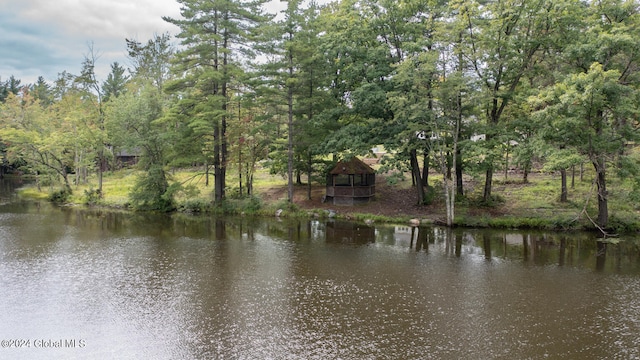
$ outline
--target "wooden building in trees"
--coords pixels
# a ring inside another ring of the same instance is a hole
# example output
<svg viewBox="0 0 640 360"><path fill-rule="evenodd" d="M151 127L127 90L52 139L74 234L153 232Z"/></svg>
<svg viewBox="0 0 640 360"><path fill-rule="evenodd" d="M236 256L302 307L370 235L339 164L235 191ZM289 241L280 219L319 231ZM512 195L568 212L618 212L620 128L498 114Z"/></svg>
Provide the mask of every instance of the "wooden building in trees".
<svg viewBox="0 0 640 360"><path fill-rule="evenodd" d="M329 173L327 177L327 181L325 201L330 201L336 205L351 205L368 202L375 197L375 170L356 157L354 157L347 161L340 161Z"/></svg>
<svg viewBox="0 0 640 360"><path fill-rule="evenodd" d="M139 160L141 152L138 148L132 151L125 150L123 149L114 154L116 162L116 169L127 168L125 167L130 167L137 164Z"/></svg>

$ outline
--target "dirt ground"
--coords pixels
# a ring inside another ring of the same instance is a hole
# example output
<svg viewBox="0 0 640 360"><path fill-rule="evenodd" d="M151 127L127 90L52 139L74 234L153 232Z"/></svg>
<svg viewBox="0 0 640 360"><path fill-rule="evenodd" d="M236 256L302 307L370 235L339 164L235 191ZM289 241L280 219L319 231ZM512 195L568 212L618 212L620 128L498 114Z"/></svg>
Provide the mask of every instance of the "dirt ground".
<svg viewBox="0 0 640 360"><path fill-rule="evenodd" d="M376 194L374 199L368 203L351 206L339 205L334 205L330 203L323 203L322 199L325 194L325 186L312 185L311 201L308 197L308 189L306 185L297 185L294 189L294 203L302 209L320 209L333 210L339 214L370 214L391 217L402 217L407 216L419 219L430 219L436 221L444 219L445 214L441 204L436 204L428 206L418 206L414 189L389 185L384 178L377 178L376 183ZM266 202L276 202L287 197L287 185L280 187L274 187L260 191L260 197Z"/></svg>
<svg viewBox="0 0 640 360"><path fill-rule="evenodd" d="M374 200L366 204L352 206L334 205L330 203L323 203L322 199L325 194L325 187L320 185L312 185L311 200L307 199L307 185L296 185L294 189L294 200L296 205L303 209L311 210L318 209L333 210L339 214L347 216L351 214L369 214L390 217L408 217L438 223L446 223L445 203L442 199L436 200L433 204L426 206L418 206L415 189L405 183L401 186L388 184L386 176L378 174L376 181L376 194ZM506 195L507 201L500 206L489 208L467 208L466 213L471 216L483 216L498 217L519 210L511 208L511 202ZM287 186L282 186L259 190L259 195L266 203L274 203L287 198ZM464 187L469 194L476 188L484 184L475 183L470 179L465 179ZM508 185L512 189L529 185L516 183ZM496 186L496 191L503 191L505 186ZM442 190L436 187L436 191Z"/></svg>

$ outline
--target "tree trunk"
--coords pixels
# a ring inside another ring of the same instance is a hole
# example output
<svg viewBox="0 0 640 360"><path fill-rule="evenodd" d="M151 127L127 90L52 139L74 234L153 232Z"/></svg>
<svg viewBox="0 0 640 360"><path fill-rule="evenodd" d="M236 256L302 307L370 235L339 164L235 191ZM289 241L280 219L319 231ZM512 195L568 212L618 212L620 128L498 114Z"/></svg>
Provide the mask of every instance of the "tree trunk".
<svg viewBox="0 0 640 360"><path fill-rule="evenodd" d="M205 187L208 187L209 185L209 170L208 157L205 157Z"/></svg>
<svg viewBox="0 0 640 360"><path fill-rule="evenodd" d="M463 176L462 161L462 156L460 148L456 148L456 158L455 162L456 174L456 181L457 195L460 196L464 196Z"/></svg>
<svg viewBox="0 0 640 360"><path fill-rule="evenodd" d="M309 80L309 98L308 107L307 111L308 123L312 122L314 115L313 106L314 86L313 67L310 67L309 71L310 73ZM307 190L308 188L307 196L308 200L312 200L312 182L313 160L313 154L310 146L307 151L308 151L307 167L308 177L307 181L308 185Z"/></svg>
<svg viewBox="0 0 640 360"><path fill-rule="evenodd" d="M253 174L251 174L248 178L247 191L248 195L252 195L253 191Z"/></svg>
<svg viewBox="0 0 640 360"><path fill-rule="evenodd" d="M567 178L567 173L566 169L562 169L560 170L561 176L561 194L560 201L563 202L567 202L568 200Z"/></svg>
<svg viewBox="0 0 640 360"><path fill-rule="evenodd" d="M295 158L293 165L294 165L295 183L297 185L302 185L302 172L300 169L299 164L298 166L296 165L301 163L301 157L299 153L295 153L297 154L294 154L294 160Z"/></svg>
<svg viewBox="0 0 640 360"><path fill-rule="evenodd" d="M490 164L487 169L486 172L485 185L484 190L483 197L485 201L490 201L491 199L492 182L493 170L493 166L494 165Z"/></svg>
<svg viewBox="0 0 640 360"><path fill-rule="evenodd" d="M78 151L76 147L74 154L74 161L76 166L75 167L75 184L76 188L79 186L80 182L80 177L81 173L80 168L81 159ZM0 178L2 178L2 175L0 171Z"/></svg>
<svg viewBox="0 0 640 360"><path fill-rule="evenodd" d="M289 203L294 203L293 172L293 88L289 85L287 92L288 118L288 167L287 171L288 177L288 199ZM292 77L293 75L293 57L291 53L289 55L289 76Z"/></svg>
<svg viewBox="0 0 640 360"><path fill-rule="evenodd" d="M453 180L446 177L443 179L444 185L445 194L446 214L446 222L448 227L452 227L453 225L455 213L455 186Z"/></svg>
<svg viewBox="0 0 640 360"><path fill-rule="evenodd" d="M507 144L506 149L505 160L504 179L506 183L508 180L509 161L509 144Z"/></svg>
<svg viewBox="0 0 640 360"><path fill-rule="evenodd" d="M422 185L422 181L418 162L417 157L417 152L414 148L410 152L410 158L411 166L413 177L416 181L415 180L416 193L418 201L418 204L423 204L425 196L424 192L424 188Z"/></svg>
<svg viewBox="0 0 640 360"><path fill-rule="evenodd" d="M412 167L411 175L412 183L412 187L415 187L416 185L416 179L415 174L413 170L413 169ZM413 165L412 166L413 168Z"/></svg>
<svg viewBox="0 0 640 360"><path fill-rule="evenodd" d="M596 183L598 191L598 214L597 223L602 229L606 229L608 222L608 193L606 187L606 166L605 161L601 156L593 161L593 164L596 171Z"/></svg>
<svg viewBox="0 0 640 360"><path fill-rule="evenodd" d="M217 119L213 119L213 135L214 139L213 154L214 185L214 203L218 203L222 201L223 198L221 176L222 177L220 161L221 160L220 151L221 135L219 123ZM214 42L214 67L215 71L219 71L219 46L217 38ZM217 35L218 33L218 12L216 9L215 13L215 17L213 33ZM219 95L219 84L217 80L214 80L213 85L213 95Z"/></svg>
<svg viewBox="0 0 640 360"><path fill-rule="evenodd" d="M430 152L428 148L428 147L424 149L423 156L423 162L422 179L422 183L425 188L429 188L429 169L430 171L429 162Z"/></svg>
<svg viewBox="0 0 640 360"><path fill-rule="evenodd" d="M103 170L104 164L104 151L105 150L101 149L98 154L98 163L99 161L98 168L98 192L102 197L103 179L103 174L104 168Z"/></svg>
<svg viewBox="0 0 640 360"><path fill-rule="evenodd" d="M456 119L456 124L453 139L453 155L452 159L453 163L453 168L456 169L456 179L452 182L450 186L445 186L445 189L448 193L446 197L447 205L446 203L447 213L447 227L453 227L455 218L455 206L456 188L459 192L462 185L461 166L460 169L460 175L458 175L460 150L458 146L459 136L461 128L462 116L461 97L458 93L458 107L457 109L458 115ZM447 181L445 178L445 185L447 185Z"/></svg>
<svg viewBox="0 0 640 360"><path fill-rule="evenodd" d="M217 121L215 121L214 128L214 157L213 161L214 173L214 203L218 203L222 201L224 196L222 189L224 185L222 178L223 175L221 169L221 149L220 151L221 134L220 127Z"/></svg>
<svg viewBox="0 0 640 360"><path fill-rule="evenodd" d="M223 72L224 80L222 84L222 92L221 94L223 98L222 106L222 110L225 114L221 117L221 128L220 132L221 148L220 154L221 158L220 165L220 190L221 200L225 199L226 185L226 171L228 155L227 126L227 117L226 113L227 109L227 89L228 85L226 80L228 63L227 56L227 52L225 52L223 58ZM227 48L227 36L225 31L225 40L224 47Z"/></svg>
<svg viewBox="0 0 640 360"><path fill-rule="evenodd" d="M307 183L307 196L308 200L312 200L312 157L310 153L309 153L307 165L307 178L308 176Z"/></svg>
<svg viewBox="0 0 640 360"><path fill-rule="evenodd" d="M242 199L243 195L243 186L242 161L242 157L241 142L239 142L238 151L238 166L239 186L239 195Z"/></svg>
<svg viewBox="0 0 640 360"><path fill-rule="evenodd" d="M498 102L498 98L494 97L492 100L492 106L489 115L488 123L489 127L485 136L485 143L488 148L489 156L484 160L487 167L486 172L484 189L483 194L483 198L485 202L490 202L491 200L493 172L494 168L494 159L491 153L495 147L493 144L493 135L489 132L494 130L498 125L500 107ZM499 89L498 83L495 84L495 90Z"/></svg>
<svg viewBox="0 0 640 360"><path fill-rule="evenodd" d="M571 183L571 189L574 189L575 187L575 166L574 164L571 168L572 172Z"/></svg>

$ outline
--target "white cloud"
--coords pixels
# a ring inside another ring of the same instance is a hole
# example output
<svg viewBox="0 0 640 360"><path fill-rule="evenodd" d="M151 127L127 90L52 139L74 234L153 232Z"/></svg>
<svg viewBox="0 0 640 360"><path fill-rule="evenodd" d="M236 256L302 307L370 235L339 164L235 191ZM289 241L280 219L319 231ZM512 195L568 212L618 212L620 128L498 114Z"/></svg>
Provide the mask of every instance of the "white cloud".
<svg viewBox="0 0 640 360"><path fill-rule="evenodd" d="M64 1L36 0L22 0L29 4L23 14L26 19L40 23L52 23L62 28L65 33L74 36L82 35L96 39L120 37L120 38L129 37L133 34L149 37L154 33L160 33L171 30L173 26L163 21L161 16L179 16L179 4L173 0L68 0Z"/></svg>
<svg viewBox="0 0 640 360"><path fill-rule="evenodd" d="M126 38L145 41L154 35L169 32L175 33L176 27L162 20L162 16L179 17L179 4L174 0L23 0L18 2L11 0L0 0L0 30L4 34L0 41L0 76L4 79L12 75L22 80L23 84L35 82L38 76L44 76L47 81L53 82L62 71L78 74L83 60L89 49L89 44L93 44L94 51L99 55L96 72L100 78L105 78L108 73L112 62L117 61L123 64L126 60Z"/></svg>
<svg viewBox="0 0 640 360"><path fill-rule="evenodd" d="M66 71L73 74L79 74L85 56L89 51L90 43L98 57L96 72L99 79L105 79L109 72L111 63L116 61L127 66L125 38L145 42L156 34L177 33L177 27L163 20L163 16L180 18L180 5L174 0L0 0L0 78L3 80L13 75L25 84L35 82L39 76L43 76L48 82L54 82L60 72ZM277 13L286 7L286 3L278 0L273 0L264 7L268 12ZM320 4L328 1L321 0Z"/></svg>

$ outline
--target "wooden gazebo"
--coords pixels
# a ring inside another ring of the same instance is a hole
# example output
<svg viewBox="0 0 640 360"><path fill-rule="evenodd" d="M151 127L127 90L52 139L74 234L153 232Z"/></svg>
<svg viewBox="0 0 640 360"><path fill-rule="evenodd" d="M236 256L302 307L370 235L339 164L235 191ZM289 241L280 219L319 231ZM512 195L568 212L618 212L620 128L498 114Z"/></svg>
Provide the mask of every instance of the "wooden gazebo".
<svg viewBox="0 0 640 360"><path fill-rule="evenodd" d="M340 161L329 173L327 177L326 196L324 201L331 201L336 205L351 205L367 202L375 196L375 170L356 157L354 157L347 161Z"/></svg>

